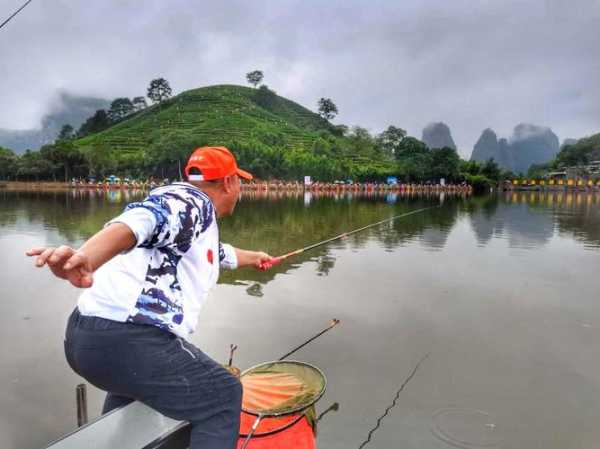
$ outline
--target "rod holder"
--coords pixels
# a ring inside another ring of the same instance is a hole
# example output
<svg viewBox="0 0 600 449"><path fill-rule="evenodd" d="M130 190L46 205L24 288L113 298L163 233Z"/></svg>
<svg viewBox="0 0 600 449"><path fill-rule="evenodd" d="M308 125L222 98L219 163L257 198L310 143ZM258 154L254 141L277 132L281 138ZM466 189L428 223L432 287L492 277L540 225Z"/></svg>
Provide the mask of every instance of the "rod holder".
<svg viewBox="0 0 600 449"><path fill-rule="evenodd" d="M78 428L88 423L87 390L87 389L85 384L78 384L76 388L76 395L77 417L77 422Z"/></svg>

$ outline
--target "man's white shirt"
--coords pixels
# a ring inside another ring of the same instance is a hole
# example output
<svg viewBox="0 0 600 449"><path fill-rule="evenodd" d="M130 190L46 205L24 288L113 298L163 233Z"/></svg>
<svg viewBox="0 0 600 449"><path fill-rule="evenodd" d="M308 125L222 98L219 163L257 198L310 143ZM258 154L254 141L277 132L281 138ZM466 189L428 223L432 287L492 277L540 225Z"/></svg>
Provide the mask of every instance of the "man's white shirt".
<svg viewBox="0 0 600 449"><path fill-rule="evenodd" d="M209 197L193 185L186 183L176 183L155 189L142 201L128 205L122 214L106 224L119 222L128 226L135 235L137 242L134 248L113 258L95 272L93 285L82 293L77 304L81 314L109 319L114 321L153 325L185 338L196 329L199 313L211 288L216 284L219 274L219 267L233 269L238 266L234 248L230 245L220 243L215 209Z"/></svg>

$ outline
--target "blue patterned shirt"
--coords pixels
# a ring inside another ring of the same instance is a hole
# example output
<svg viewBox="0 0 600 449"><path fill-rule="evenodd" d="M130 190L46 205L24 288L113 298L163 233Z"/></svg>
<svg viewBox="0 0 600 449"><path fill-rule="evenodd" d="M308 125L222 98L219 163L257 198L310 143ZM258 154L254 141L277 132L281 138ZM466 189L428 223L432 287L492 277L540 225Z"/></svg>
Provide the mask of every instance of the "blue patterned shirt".
<svg viewBox="0 0 600 449"><path fill-rule="evenodd" d="M126 224L136 236L137 244L133 249L112 259L95 272L93 286L83 292L78 301L78 307L83 315L97 316L111 320L157 326L184 338L194 331L200 310L210 289L216 284L220 266L231 269L236 268L237 261L233 247L220 243L214 207L209 197L196 187L186 183L175 183L153 190L143 201L129 204L121 215L106 224L118 222Z"/></svg>

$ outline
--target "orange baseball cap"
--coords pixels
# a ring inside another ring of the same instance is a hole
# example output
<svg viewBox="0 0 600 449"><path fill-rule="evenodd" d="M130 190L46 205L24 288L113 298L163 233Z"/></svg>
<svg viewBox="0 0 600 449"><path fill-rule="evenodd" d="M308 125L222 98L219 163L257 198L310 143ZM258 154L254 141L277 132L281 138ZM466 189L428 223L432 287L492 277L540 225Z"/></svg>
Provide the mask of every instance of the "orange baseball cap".
<svg viewBox="0 0 600 449"><path fill-rule="evenodd" d="M251 174L243 170L238 167L234 156L226 147L202 147L195 150L190 157L185 168L185 174L189 181L207 181L219 179L229 176L236 175L248 180L254 178ZM202 174L191 174L189 173L192 168L198 169Z"/></svg>

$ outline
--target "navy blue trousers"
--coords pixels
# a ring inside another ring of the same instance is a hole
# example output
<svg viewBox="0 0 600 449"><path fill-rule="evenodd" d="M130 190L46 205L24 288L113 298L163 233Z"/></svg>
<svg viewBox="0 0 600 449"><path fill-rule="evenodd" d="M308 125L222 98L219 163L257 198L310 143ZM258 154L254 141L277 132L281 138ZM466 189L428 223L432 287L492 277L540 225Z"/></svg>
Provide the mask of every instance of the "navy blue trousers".
<svg viewBox="0 0 600 449"><path fill-rule="evenodd" d="M189 421L192 427L190 449L234 449L238 438L242 391L239 380L193 345L170 333L153 326L117 322L96 317L82 316L76 308L68 320L65 341L65 351L68 363L75 372L97 387L108 392L103 411L104 413L135 400L142 402L170 418Z"/></svg>

